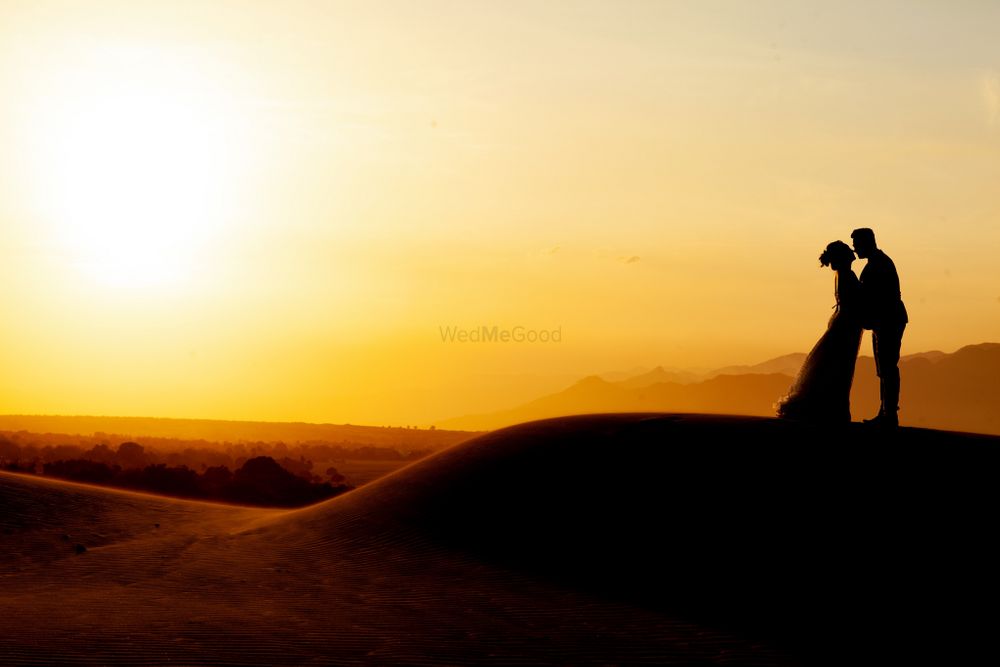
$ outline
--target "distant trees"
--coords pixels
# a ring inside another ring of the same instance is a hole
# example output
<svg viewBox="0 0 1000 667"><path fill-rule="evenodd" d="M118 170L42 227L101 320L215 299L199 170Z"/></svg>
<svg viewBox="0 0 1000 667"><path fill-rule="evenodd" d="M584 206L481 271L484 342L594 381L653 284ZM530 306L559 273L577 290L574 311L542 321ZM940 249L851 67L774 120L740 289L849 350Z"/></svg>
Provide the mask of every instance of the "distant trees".
<svg viewBox="0 0 1000 667"><path fill-rule="evenodd" d="M366 443L311 441L289 445L279 442L264 442L214 443L203 440L185 440L165 438L143 438L143 444L127 439L115 448L106 442L107 434L99 433L89 436L2 431L0 435L0 468L24 472L43 473L46 464L79 460L100 463L126 471L161 464L166 468L186 467L204 476L208 469L225 468L231 472L239 469L251 459L263 456L270 457L286 470L312 483L328 482L335 487L349 483L337 469L338 465L347 460L382 461L411 461L432 453L430 449L406 451ZM216 487L223 483L217 470L210 477ZM101 476L92 469L88 474L79 466L73 474ZM183 485L176 479L168 483L165 479L158 482L172 486Z"/></svg>
<svg viewBox="0 0 1000 667"><path fill-rule="evenodd" d="M118 446L109 445L107 433L95 433L91 436L5 431L0 431L0 469L25 473L42 474L80 482L120 487L180 497L282 507L302 505L335 496L353 487L337 467L347 460L410 462L431 453L431 449L407 451L367 443L312 441L289 444L278 442L214 442L150 437L138 442L124 438Z"/></svg>
<svg viewBox="0 0 1000 667"><path fill-rule="evenodd" d="M116 455L117 462L124 468L142 468L150 463L149 458L146 454L144 447L138 443L129 441L121 443L118 448Z"/></svg>
<svg viewBox="0 0 1000 667"><path fill-rule="evenodd" d="M21 449L19 445L12 441L4 437L0 437L0 463L5 463L9 461L15 461L19 459L21 454Z"/></svg>
<svg viewBox="0 0 1000 667"><path fill-rule="evenodd" d="M296 475L284 468L271 457L263 456L249 459L234 473L224 466L208 467L200 474L186 466L171 467L161 463L139 468L124 469L119 465L79 459L43 463L43 474L69 480L111 486L186 498L221 501L264 506L287 507L301 506L336 496L353 488L346 484L313 481Z"/></svg>
<svg viewBox="0 0 1000 667"><path fill-rule="evenodd" d="M43 464L43 474L64 479L96 484L109 484L121 474L121 468L117 466L110 466L104 463L79 459L63 460Z"/></svg>
<svg viewBox="0 0 1000 667"><path fill-rule="evenodd" d="M233 478L227 487L233 500L240 502L278 506L304 505L337 495L351 489L346 485L335 486L328 482L314 482L294 474L280 465L272 457L262 456L250 459L233 474Z"/></svg>
<svg viewBox="0 0 1000 667"><path fill-rule="evenodd" d="M142 443L124 439L117 447L109 446L104 433L88 436L0 431L0 465L16 461L45 463L59 460L82 459L118 465L124 468L141 468L151 464L164 463L170 466L186 465L193 470L222 465L234 470L251 458L258 456L270 456L294 473L307 476L314 474L313 469L324 470L330 465L342 460L405 461L416 460L433 452L430 448L405 450L359 442L340 442L310 441L289 445L278 442L210 442L203 440L185 440L153 437L143 438Z"/></svg>

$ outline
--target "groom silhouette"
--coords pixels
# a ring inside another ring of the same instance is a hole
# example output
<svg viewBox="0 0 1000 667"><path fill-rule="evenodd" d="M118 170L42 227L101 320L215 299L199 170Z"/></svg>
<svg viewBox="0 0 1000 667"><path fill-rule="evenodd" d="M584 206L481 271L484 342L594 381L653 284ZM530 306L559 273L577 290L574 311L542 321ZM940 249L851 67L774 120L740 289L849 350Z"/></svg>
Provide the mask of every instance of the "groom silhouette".
<svg viewBox="0 0 1000 667"><path fill-rule="evenodd" d="M880 409L878 415L863 422L879 426L898 427L898 416L900 387L899 362L902 336L908 320L907 312L901 298L899 279L894 263L884 252L877 247L874 232L868 228L854 229L851 235L855 251L859 257L868 260L860 276L863 327L872 331L873 350L877 374L880 380Z"/></svg>

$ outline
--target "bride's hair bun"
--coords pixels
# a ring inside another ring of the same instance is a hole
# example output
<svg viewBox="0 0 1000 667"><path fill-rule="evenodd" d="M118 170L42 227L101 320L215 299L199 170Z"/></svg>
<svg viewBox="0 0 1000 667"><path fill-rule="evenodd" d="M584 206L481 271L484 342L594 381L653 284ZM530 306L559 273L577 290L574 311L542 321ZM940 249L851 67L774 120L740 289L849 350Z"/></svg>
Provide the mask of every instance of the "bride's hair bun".
<svg viewBox="0 0 1000 667"><path fill-rule="evenodd" d="M853 261L855 257L853 250L844 242L838 240L829 243L819 258L822 267L826 267L837 261Z"/></svg>

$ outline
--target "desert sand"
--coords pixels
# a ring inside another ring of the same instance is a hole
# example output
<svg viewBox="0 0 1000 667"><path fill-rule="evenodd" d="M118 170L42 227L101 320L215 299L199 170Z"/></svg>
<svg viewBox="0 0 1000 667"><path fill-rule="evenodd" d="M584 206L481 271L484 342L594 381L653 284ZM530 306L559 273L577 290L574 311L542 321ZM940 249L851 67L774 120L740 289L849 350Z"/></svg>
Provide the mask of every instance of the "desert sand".
<svg viewBox="0 0 1000 667"><path fill-rule="evenodd" d="M580 415L529 423L486 434L426 458L350 493L304 509L281 511L191 502L4 473L0 479L0 664L793 664L881 662L940 652L953 657L990 652L996 614L973 607L969 598L995 600L997 549L991 542L996 519L1000 439L908 428L887 436L857 424L833 430L762 418L650 414Z"/></svg>

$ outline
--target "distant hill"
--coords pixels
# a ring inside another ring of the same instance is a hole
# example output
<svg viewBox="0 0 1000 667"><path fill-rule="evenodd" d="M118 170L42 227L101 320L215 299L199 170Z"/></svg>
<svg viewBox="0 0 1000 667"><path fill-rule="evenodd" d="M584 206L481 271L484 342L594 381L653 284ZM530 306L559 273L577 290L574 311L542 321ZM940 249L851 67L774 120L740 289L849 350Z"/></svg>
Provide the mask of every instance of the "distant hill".
<svg viewBox="0 0 1000 667"><path fill-rule="evenodd" d="M901 365L902 382L901 417L908 424L920 426L995 434L1000 434L1000 344L988 343L964 347L956 352L935 357L909 359Z"/></svg>
<svg viewBox="0 0 1000 667"><path fill-rule="evenodd" d="M661 382L639 387L629 386L627 381L609 382L596 376L588 376L561 392L540 398L509 410L448 420L441 425L451 428L468 428L475 424L478 429L496 428L537 419L583 413L651 411L667 411L723 414L772 415L771 405L789 386L792 377L782 374L720 375L708 380L687 384L672 382Z"/></svg>
<svg viewBox="0 0 1000 667"><path fill-rule="evenodd" d="M794 353L751 366L732 366L719 369L693 381L683 378L665 379L677 374L659 369L613 382L592 375L561 391L506 410L451 419L440 423L444 428L491 429L531 420L589 412L632 411L673 411L770 416L774 414L773 405L787 390L805 357L803 353ZM952 354L936 351L907 355L900 362L902 380L901 421L908 425L973 432L1000 434L1000 344L985 343L964 347ZM877 413L879 390L872 357L862 355L857 362L852 398L852 415L856 421Z"/></svg>
<svg viewBox="0 0 1000 667"><path fill-rule="evenodd" d="M693 372L679 371L669 371L658 365L656 368L641 374L619 380L615 383L626 388L639 388L658 383L670 382L680 384L692 384L704 378ZM604 380L613 381L605 375Z"/></svg>
<svg viewBox="0 0 1000 667"><path fill-rule="evenodd" d="M778 374L783 374L793 377L798 371L806 357L806 353L792 353L754 365L748 366L742 365L725 367L711 372L707 377L712 377L720 375Z"/></svg>

